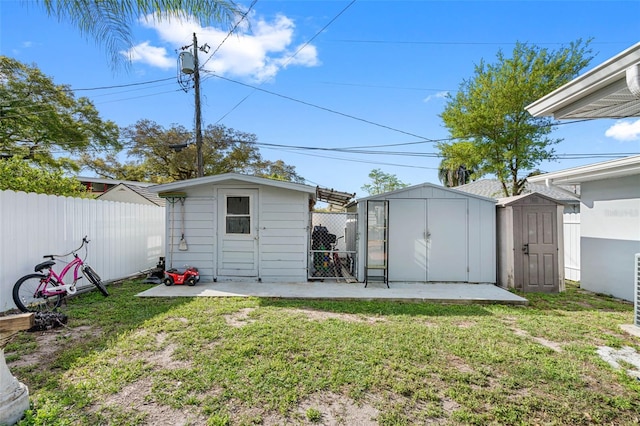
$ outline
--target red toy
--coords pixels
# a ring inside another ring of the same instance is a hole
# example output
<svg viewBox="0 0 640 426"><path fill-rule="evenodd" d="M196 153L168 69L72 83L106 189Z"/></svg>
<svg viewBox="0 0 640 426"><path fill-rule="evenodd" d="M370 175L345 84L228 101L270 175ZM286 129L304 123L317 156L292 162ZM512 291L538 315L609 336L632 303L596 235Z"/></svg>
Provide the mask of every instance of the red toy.
<svg viewBox="0 0 640 426"><path fill-rule="evenodd" d="M174 268L165 271L164 276L163 282L166 286L179 285L186 284L190 286L193 286L200 280L198 268L187 266L185 270L179 271Z"/></svg>

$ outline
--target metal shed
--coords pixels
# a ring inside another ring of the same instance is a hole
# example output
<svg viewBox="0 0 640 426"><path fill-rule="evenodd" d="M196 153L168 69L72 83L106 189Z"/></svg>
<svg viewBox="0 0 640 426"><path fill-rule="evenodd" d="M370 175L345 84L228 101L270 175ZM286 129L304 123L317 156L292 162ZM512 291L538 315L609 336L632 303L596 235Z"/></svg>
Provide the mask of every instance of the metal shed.
<svg viewBox="0 0 640 426"><path fill-rule="evenodd" d="M309 211L315 200L316 188L306 185L232 173L228 173L154 186L148 189L167 199L166 216L167 220L166 257L167 267L181 268L186 264L197 267L203 281L247 281L302 282L307 280L307 264Z"/></svg>
<svg viewBox="0 0 640 426"><path fill-rule="evenodd" d="M426 183L357 200L359 236L358 259L358 277L363 281L382 280L386 282L445 282L468 283L496 283L496 237L495 200L431 184Z"/></svg>
<svg viewBox="0 0 640 426"><path fill-rule="evenodd" d="M499 199L497 204L498 268L498 283L501 287L529 292L555 293L564 290L563 215L564 205L556 200L538 193L527 194Z"/></svg>

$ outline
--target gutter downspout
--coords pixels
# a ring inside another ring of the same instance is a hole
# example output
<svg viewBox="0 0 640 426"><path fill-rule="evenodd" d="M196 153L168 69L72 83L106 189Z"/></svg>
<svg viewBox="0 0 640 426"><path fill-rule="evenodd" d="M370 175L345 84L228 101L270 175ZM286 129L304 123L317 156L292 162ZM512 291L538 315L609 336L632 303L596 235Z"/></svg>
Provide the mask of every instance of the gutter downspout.
<svg viewBox="0 0 640 426"><path fill-rule="evenodd" d="M546 187L551 188L562 193L567 194L573 197L575 197L579 199L581 198L581 194L577 194L554 184L552 180L547 178L544 182Z"/></svg>
<svg viewBox="0 0 640 426"><path fill-rule="evenodd" d="M626 80L627 86L631 93L638 99L640 99L640 64L635 64L626 69L625 73L626 75Z"/></svg>

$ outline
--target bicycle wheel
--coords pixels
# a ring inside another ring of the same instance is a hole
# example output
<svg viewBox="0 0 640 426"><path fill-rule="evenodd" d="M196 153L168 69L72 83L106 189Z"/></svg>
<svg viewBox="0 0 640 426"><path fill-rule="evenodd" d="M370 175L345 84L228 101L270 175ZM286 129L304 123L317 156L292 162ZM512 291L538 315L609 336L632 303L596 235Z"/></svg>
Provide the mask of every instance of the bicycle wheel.
<svg viewBox="0 0 640 426"><path fill-rule="evenodd" d="M108 296L109 294L106 288L102 282L98 274L88 265L84 265L82 269L84 275L94 286L98 288L101 293L105 296Z"/></svg>
<svg viewBox="0 0 640 426"><path fill-rule="evenodd" d="M46 296L42 294L42 290L41 281L47 278L47 275L41 274L30 274L19 279L15 284L13 288L13 300L17 307L23 312L46 312L54 310L61 305L62 294L58 294L53 296ZM53 278L47 283L47 287L56 287L60 284Z"/></svg>

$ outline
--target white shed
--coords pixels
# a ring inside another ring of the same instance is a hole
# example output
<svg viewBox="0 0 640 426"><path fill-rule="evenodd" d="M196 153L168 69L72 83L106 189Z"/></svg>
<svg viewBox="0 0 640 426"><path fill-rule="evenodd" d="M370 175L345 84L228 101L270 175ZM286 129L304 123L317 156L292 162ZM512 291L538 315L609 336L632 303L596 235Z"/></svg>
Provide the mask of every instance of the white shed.
<svg viewBox="0 0 640 426"><path fill-rule="evenodd" d="M495 200L431 184L425 183L398 190L361 199L357 203L359 235L358 256L358 275L364 282L383 278L389 282L429 282L496 283L496 223Z"/></svg>
<svg viewBox="0 0 640 426"><path fill-rule="evenodd" d="M187 264L199 268L202 281L245 281L298 282L307 280L307 261L309 217L309 208L315 200L316 188L300 184L230 173L153 186L148 189L167 199L166 215L167 221L166 266L180 268Z"/></svg>

